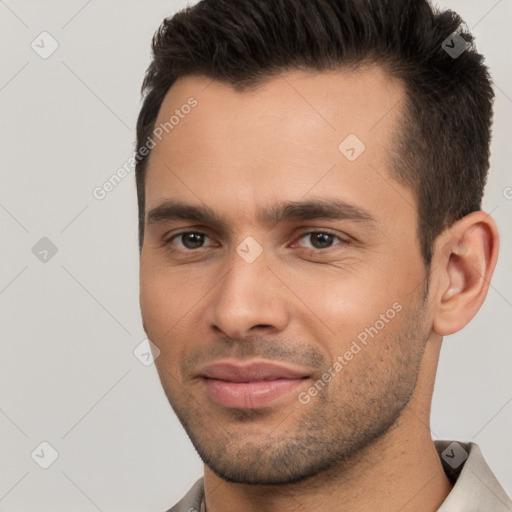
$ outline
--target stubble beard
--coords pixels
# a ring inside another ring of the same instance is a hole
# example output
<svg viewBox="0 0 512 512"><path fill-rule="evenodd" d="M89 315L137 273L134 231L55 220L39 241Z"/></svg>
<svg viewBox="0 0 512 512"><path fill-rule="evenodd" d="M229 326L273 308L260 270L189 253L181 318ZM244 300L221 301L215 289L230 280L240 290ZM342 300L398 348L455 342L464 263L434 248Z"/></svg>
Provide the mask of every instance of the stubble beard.
<svg viewBox="0 0 512 512"><path fill-rule="evenodd" d="M322 390L305 405L295 401L292 406L254 410L223 409L222 414L209 415L209 409L179 385L165 393L203 462L221 478L228 482L264 485L285 485L307 480L319 475L338 475L356 462L360 453L387 433L395 424L409 401L416 386L423 353L428 336L422 327L422 309L407 312L398 330L387 336L383 331L370 343ZM392 349L383 351L376 357L377 344L387 344Z"/></svg>

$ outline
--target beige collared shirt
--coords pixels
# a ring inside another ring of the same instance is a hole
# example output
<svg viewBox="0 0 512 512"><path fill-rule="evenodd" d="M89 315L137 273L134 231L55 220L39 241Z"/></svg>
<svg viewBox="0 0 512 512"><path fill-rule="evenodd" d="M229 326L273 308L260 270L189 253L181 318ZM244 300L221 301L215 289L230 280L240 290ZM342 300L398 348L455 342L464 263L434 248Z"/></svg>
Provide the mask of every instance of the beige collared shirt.
<svg viewBox="0 0 512 512"><path fill-rule="evenodd" d="M437 512L512 512L512 501L501 486L486 463L478 446L474 443L466 443L451 441L434 441L444 469L453 486L452 490ZM166 512L206 512L203 478L199 478L183 499Z"/></svg>

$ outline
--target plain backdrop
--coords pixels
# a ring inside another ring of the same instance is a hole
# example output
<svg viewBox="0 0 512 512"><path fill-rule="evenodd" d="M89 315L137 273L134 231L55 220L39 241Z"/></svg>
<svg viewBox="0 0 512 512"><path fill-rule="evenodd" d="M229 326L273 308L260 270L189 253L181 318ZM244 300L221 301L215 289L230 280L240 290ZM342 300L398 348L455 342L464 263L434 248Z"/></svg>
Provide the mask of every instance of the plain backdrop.
<svg viewBox="0 0 512 512"><path fill-rule="evenodd" d="M161 21L187 5L184 1L143 0L0 0L0 211L1 233L0 298L1 326L0 371L0 512L42 512L147 511L162 512L180 499L202 472L202 463L170 407L160 385L154 365L144 366L133 352L145 338L139 312L138 291L137 206L133 172L102 200L97 200L91 193L131 157L135 139L134 129L140 105L140 84L150 59L150 39ZM512 316L512 191L511 187L512 81L510 61L512 0L447 0L436 4L459 12L476 37L477 48L485 55L496 86L496 109L490 174L483 207L495 217L501 234L501 256L485 304L472 322L462 331L444 340L432 409L432 437L476 442L509 495L512 490L512 347L511 340ZM59 455L47 470L39 466L52 457L52 451L47 442ZM58 48L47 59L40 56L57 44Z"/></svg>

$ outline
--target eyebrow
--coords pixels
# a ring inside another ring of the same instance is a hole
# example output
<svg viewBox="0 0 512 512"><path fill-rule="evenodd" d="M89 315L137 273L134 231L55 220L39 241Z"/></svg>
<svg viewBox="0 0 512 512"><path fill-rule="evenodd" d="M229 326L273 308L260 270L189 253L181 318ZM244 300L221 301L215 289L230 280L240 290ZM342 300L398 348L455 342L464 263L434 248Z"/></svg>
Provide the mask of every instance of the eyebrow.
<svg viewBox="0 0 512 512"><path fill-rule="evenodd" d="M341 200L331 199L319 199L306 201L286 201L273 206L257 215L259 222L265 225L272 226L285 221L302 221L320 219L347 220L367 224L375 224L376 220L369 212L360 207ZM149 211L146 220L148 226L175 220L188 220L225 227L229 224L224 219L209 207L205 205L196 206L173 200L167 200Z"/></svg>

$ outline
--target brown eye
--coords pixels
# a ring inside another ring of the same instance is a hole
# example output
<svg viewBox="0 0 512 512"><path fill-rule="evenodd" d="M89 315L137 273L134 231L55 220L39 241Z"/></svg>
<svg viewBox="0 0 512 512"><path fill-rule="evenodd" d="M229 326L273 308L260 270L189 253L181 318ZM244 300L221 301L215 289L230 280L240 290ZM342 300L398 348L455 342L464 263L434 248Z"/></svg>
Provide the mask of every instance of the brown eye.
<svg viewBox="0 0 512 512"><path fill-rule="evenodd" d="M328 249L332 247L334 239L338 239L341 243L345 242L339 237L331 233L323 231L316 232L309 232L302 235L299 239L307 239L309 238L311 246L301 246L310 249L318 249L316 250ZM338 243L333 245L339 245Z"/></svg>
<svg viewBox="0 0 512 512"><path fill-rule="evenodd" d="M166 245L173 243L176 239L181 241L181 247L185 249L192 250L201 248L206 238L210 238L206 234L199 232L188 231L177 234L171 237L166 243ZM180 247L180 244L177 245Z"/></svg>

